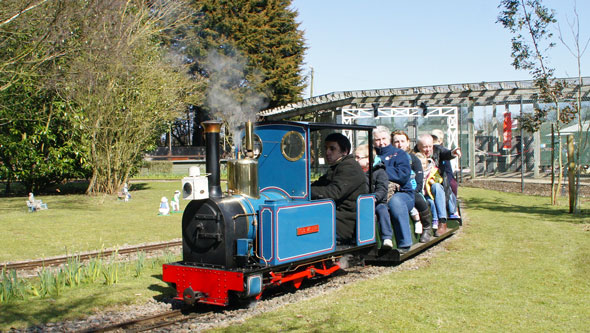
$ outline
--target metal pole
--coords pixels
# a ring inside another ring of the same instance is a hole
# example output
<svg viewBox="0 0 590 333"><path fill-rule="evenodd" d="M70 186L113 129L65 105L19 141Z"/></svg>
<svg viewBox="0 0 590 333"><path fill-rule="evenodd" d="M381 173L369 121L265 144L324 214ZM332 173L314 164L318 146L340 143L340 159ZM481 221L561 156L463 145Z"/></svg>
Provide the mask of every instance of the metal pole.
<svg viewBox="0 0 590 333"><path fill-rule="evenodd" d="M313 67L309 67L311 68L311 73L310 77L311 75L310 82L310 98L313 97L313 92L314 76L314 69Z"/></svg>
<svg viewBox="0 0 590 333"><path fill-rule="evenodd" d="M470 99L468 106L468 143L469 157L470 175L472 180L476 178L476 171L475 142L474 119L474 101Z"/></svg>
<svg viewBox="0 0 590 333"><path fill-rule="evenodd" d="M555 152L554 123L551 123L551 203L554 204L555 202L554 198L555 198L554 194L555 190L555 165L554 167Z"/></svg>
<svg viewBox="0 0 590 333"><path fill-rule="evenodd" d="M526 168L526 164L524 160L524 130L522 127L522 96L520 96L520 192L524 194L524 169Z"/></svg>
<svg viewBox="0 0 590 333"><path fill-rule="evenodd" d="M458 128L458 133L459 131L458 140L458 145L461 149L462 147L462 138L461 140L462 134L461 136L462 128L462 109L461 105L459 105L458 110L458 123L459 121ZM462 165L461 160L460 158L458 162L459 166L459 183L462 183L462 173L463 175L462 169Z"/></svg>

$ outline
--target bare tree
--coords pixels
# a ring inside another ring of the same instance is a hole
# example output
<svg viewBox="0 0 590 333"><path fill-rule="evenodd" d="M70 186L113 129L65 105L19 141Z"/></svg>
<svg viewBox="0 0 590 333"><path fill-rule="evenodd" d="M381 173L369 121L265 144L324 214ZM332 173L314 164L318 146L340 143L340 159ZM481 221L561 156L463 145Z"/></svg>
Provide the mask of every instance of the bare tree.
<svg viewBox="0 0 590 333"><path fill-rule="evenodd" d="M514 35L512 39L512 55L514 68L528 70L532 76L543 100L552 104L556 114L556 126L558 138L558 167L559 173L557 187L552 179L552 194L551 198L552 204L556 204L560 186L563 178L562 139L560 133L560 123L566 123L571 120L572 114L569 109L563 110L560 106L560 101L566 84L563 80L559 80L554 77L554 69L549 67L547 53L555 44L552 40L553 35L550 30L550 25L557 22L553 10L544 7L541 0L502 0L500 5L503 9L497 20ZM522 117L521 124L526 130L532 133L537 131L543 121L547 119L547 110L538 108L533 114Z"/></svg>
<svg viewBox="0 0 590 333"><path fill-rule="evenodd" d="M578 137L579 141L576 149L575 158L576 190L573 194L576 198L573 200L574 206L570 208L570 212L576 213L579 212L578 205L578 197L580 182L580 154L587 148L590 127L590 123L584 127L584 120L582 117L582 109L581 111L582 102L581 89L577 89L575 101L572 105L577 115L578 127ZM567 19L567 22L572 39L570 45L566 40L561 30L561 28L558 24L559 38L560 42L566 47L572 56L576 59L577 65L577 75L579 87L582 87L581 60L590 42L590 38L586 39L585 43L580 40L580 22L578 13L575 6L573 7L574 16L572 20Z"/></svg>

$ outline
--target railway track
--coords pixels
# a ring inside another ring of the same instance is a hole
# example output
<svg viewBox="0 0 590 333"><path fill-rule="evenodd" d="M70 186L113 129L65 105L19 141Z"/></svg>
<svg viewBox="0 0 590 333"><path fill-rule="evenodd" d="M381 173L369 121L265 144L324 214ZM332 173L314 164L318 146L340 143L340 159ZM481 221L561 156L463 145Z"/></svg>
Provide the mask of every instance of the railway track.
<svg viewBox="0 0 590 333"><path fill-rule="evenodd" d="M183 314L181 310L172 310L167 312L142 317L107 326L87 329L79 332L86 333L111 332L112 331L137 332L142 332L165 327L197 318L204 315L203 313L199 313Z"/></svg>
<svg viewBox="0 0 590 333"><path fill-rule="evenodd" d="M62 256L50 258L13 262L0 263L0 267L6 270L19 270L32 269L45 266L55 266L63 264L74 258L78 258L81 261L99 257L107 257L116 252L119 254L129 254L139 252L139 251L150 252L183 245L181 239L172 241L135 246L121 248L119 249L109 249L67 256Z"/></svg>

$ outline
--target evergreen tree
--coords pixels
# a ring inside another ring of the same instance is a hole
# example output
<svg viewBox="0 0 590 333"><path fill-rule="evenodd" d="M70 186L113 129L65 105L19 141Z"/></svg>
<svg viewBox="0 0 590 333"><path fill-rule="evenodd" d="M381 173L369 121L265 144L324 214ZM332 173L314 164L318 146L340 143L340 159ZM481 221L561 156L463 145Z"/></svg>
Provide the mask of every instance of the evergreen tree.
<svg viewBox="0 0 590 333"><path fill-rule="evenodd" d="M192 62L192 69L194 76L207 79L202 81L201 92L211 84L210 80L218 66L211 66L211 52L233 59L237 63L242 63L241 57L243 56L243 79L225 83L225 88L239 87L240 95L256 92L263 95L267 99L269 108L300 100L301 93L305 86L301 67L305 50L303 32L298 30L299 24L294 20L298 13L290 8L291 0L195 0L192 4L195 13L192 27L176 32L178 37L184 41L177 44Z"/></svg>

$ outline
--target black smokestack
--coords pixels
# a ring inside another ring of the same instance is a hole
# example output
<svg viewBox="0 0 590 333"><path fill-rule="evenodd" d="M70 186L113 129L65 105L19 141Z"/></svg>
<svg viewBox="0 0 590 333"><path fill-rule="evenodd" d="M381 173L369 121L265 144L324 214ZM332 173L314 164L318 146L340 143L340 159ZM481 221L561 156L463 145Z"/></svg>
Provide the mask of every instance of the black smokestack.
<svg viewBox="0 0 590 333"><path fill-rule="evenodd" d="M209 180L208 184L210 197L218 198L222 196L222 193L220 185L220 132L222 121L210 120L202 123L204 130L206 141L206 171L209 175Z"/></svg>

